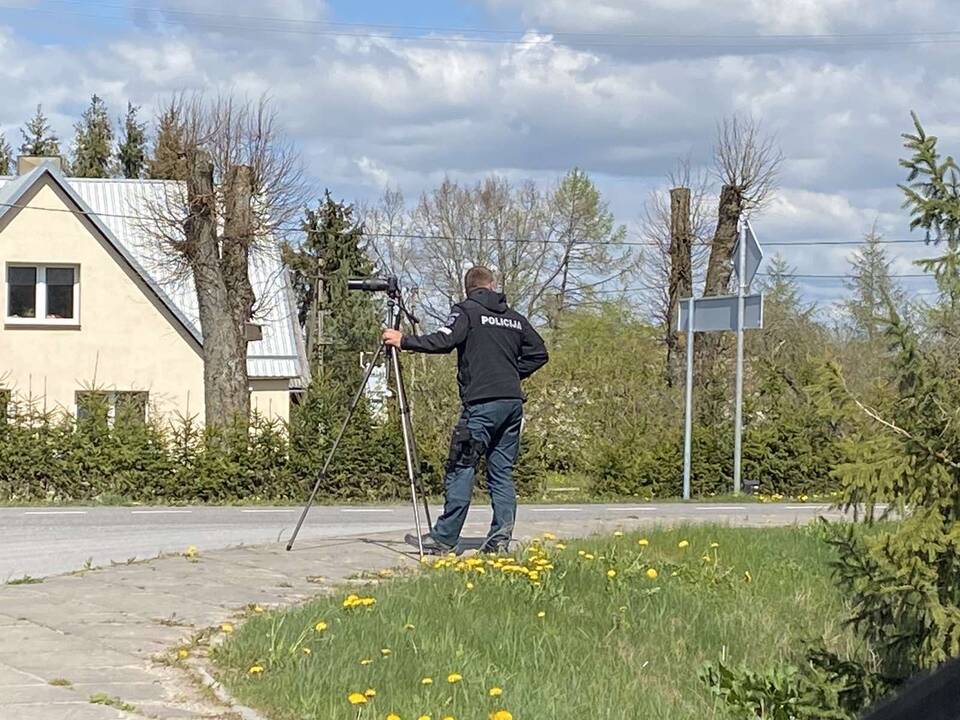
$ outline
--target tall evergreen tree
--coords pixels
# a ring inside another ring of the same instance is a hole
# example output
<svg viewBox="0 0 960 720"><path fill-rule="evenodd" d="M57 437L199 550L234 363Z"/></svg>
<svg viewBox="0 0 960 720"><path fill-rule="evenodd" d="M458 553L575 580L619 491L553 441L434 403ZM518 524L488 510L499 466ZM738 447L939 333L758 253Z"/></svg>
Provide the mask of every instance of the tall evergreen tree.
<svg viewBox="0 0 960 720"><path fill-rule="evenodd" d="M186 153L183 122L179 107L174 101L162 111L158 121L156 138L154 144L153 155L147 163L147 174L150 179L184 180L187 174Z"/></svg>
<svg viewBox="0 0 960 720"><path fill-rule="evenodd" d="M295 291L298 299L300 321L305 330L308 357L312 376L347 380L347 387L357 374L357 354L360 350L376 346L379 320L370 294L348 292L346 286L347 278L371 274L373 266L362 247L363 231L361 224L354 218L354 208L342 202L334 201L328 190L317 209L307 209L304 220L305 241L298 247L285 246L285 262L292 271Z"/></svg>
<svg viewBox="0 0 960 720"><path fill-rule="evenodd" d="M14 160L12 148L2 132L0 134L0 175L8 175L12 173L13 169Z"/></svg>
<svg viewBox="0 0 960 720"><path fill-rule="evenodd" d="M108 178L113 139L113 130L105 102L98 95L94 94L88 107L75 125L75 135L73 153L72 174L77 177Z"/></svg>
<svg viewBox="0 0 960 720"><path fill-rule="evenodd" d="M117 160L123 177L130 179L140 178L143 174L147 162L146 151L146 123L138 121L137 116L139 107L128 102L128 107L126 117L122 127L120 141L117 148Z"/></svg>
<svg viewBox="0 0 960 720"><path fill-rule="evenodd" d="M891 306L899 313L907 301L904 291L893 279L890 272L891 261L881 243L882 236L874 228L865 235L865 246L856 252L850 260L852 279L845 284L852 296L843 304L856 333L871 341L880 338L884 334Z"/></svg>
<svg viewBox="0 0 960 720"><path fill-rule="evenodd" d="M43 156L60 156L59 139L50 127L48 119L42 112L42 106L38 104L35 115L21 129L23 140L20 149L20 155Z"/></svg>

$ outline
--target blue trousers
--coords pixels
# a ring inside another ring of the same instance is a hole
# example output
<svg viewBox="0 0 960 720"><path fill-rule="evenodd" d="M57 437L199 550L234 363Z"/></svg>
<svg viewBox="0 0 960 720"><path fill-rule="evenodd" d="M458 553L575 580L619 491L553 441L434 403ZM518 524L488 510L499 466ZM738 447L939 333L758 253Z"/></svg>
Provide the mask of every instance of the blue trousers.
<svg viewBox="0 0 960 720"><path fill-rule="evenodd" d="M520 399L498 399L465 406L453 434L445 479L445 499L444 512L437 520L432 532L434 538L445 545L454 546L458 543L470 504L474 483L476 466L481 458L486 457L487 481L493 512L493 518L486 542L486 549L496 549L510 542L515 522L517 502L512 473L519 450L523 405Z"/></svg>

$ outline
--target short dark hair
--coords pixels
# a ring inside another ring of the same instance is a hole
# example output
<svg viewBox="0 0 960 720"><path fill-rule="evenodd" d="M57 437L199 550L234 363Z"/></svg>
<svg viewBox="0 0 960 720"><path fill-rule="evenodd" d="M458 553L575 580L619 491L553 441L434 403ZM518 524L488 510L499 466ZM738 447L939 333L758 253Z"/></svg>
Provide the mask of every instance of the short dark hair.
<svg viewBox="0 0 960 720"><path fill-rule="evenodd" d="M464 277L464 283L465 291L468 295L474 290L481 288L489 288L493 286L495 282L495 278L493 272L485 266L474 266L467 271Z"/></svg>

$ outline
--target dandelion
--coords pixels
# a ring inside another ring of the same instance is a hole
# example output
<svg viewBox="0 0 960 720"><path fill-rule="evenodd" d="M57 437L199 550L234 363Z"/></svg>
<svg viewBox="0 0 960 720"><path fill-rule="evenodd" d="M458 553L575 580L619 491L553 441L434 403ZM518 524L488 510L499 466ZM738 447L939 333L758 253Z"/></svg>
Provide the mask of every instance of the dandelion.
<svg viewBox="0 0 960 720"><path fill-rule="evenodd" d="M420 720L431 720L431 717L428 715L422 715L417 719Z"/></svg>
<svg viewBox="0 0 960 720"><path fill-rule="evenodd" d="M353 705L361 705L367 703L367 697L363 693L357 692L351 692L347 698L349 703Z"/></svg>
<svg viewBox="0 0 960 720"><path fill-rule="evenodd" d="M372 663L372 660L367 658L363 658L365 659L361 659L359 665L364 666L368 665Z"/></svg>
<svg viewBox="0 0 960 720"><path fill-rule="evenodd" d="M752 582L752 576L748 569L747 571L744 572L744 579L746 583L748 583Z"/></svg>
<svg viewBox="0 0 960 720"><path fill-rule="evenodd" d="M558 538L554 534L549 532L545 532L542 536L544 540L553 541L554 541Z"/></svg>
<svg viewBox="0 0 960 720"><path fill-rule="evenodd" d="M719 543L715 542L710 543L710 547L711 549L715 549L719 547Z"/></svg>
<svg viewBox="0 0 960 720"><path fill-rule="evenodd" d="M649 541L645 538L641 538L643 539L638 540L638 545L642 547L649 546Z"/></svg>
<svg viewBox="0 0 960 720"><path fill-rule="evenodd" d="M502 688L494 686L489 689L488 693L490 697L500 697L503 693Z"/></svg>
<svg viewBox="0 0 960 720"><path fill-rule="evenodd" d="M473 590L475 586L474 585L473 583L468 581L466 584L466 589L469 590Z"/></svg>
<svg viewBox="0 0 960 720"><path fill-rule="evenodd" d="M255 604L253 610L256 613L262 613L264 612L264 608L258 604Z"/></svg>
<svg viewBox="0 0 960 720"><path fill-rule="evenodd" d="M234 629L232 624L228 622L220 624L221 631L227 634L233 633Z"/></svg>
<svg viewBox="0 0 960 720"><path fill-rule="evenodd" d="M606 574L608 578L612 579L616 577L617 573L615 569L609 569Z"/></svg>
<svg viewBox="0 0 960 720"><path fill-rule="evenodd" d="M545 611L540 611L537 613L537 617L541 619L545 617L546 614Z"/></svg>
<svg viewBox="0 0 960 720"><path fill-rule="evenodd" d="M649 568L646 572L646 576L650 579L655 579L658 577L658 573L656 569L653 568Z"/></svg>
<svg viewBox="0 0 960 720"><path fill-rule="evenodd" d="M385 720L401 720L400 716L395 713L390 713L386 716Z"/></svg>
<svg viewBox="0 0 960 720"><path fill-rule="evenodd" d="M421 680L421 684L424 685L429 685L433 684L433 679L430 677L423 677Z"/></svg>
<svg viewBox="0 0 960 720"><path fill-rule="evenodd" d="M189 654L188 650L184 648L180 648L178 651L178 658L181 659L186 659L189 655Z"/></svg>
<svg viewBox="0 0 960 720"><path fill-rule="evenodd" d="M564 550L566 549L566 545L562 543L556 543L555 547L559 550Z"/></svg>
<svg viewBox="0 0 960 720"><path fill-rule="evenodd" d="M248 671L249 674L257 675L264 672L264 668L261 665L257 664L250 667Z"/></svg>
<svg viewBox="0 0 960 720"><path fill-rule="evenodd" d="M447 678L448 683L453 684L461 682L463 680L463 676L458 673L450 673Z"/></svg>
<svg viewBox="0 0 960 720"><path fill-rule="evenodd" d="M595 559L595 556L592 554L588 553L584 555L584 558L587 560L591 560Z"/></svg>
<svg viewBox="0 0 960 720"><path fill-rule="evenodd" d="M683 549L689 546L689 542L687 540L683 540L678 544L678 548Z"/></svg>
<svg viewBox="0 0 960 720"><path fill-rule="evenodd" d="M312 652L310 648L306 647L303 647L302 650L303 654L309 656Z"/></svg>
<svg viewBox="0 0 960 720"><path fill-rule="evenodd" d="M586 553L584 550L580 550L579 552L578 550L578 555L582 557L586 555Z"/></svg>
<svg viewBox="0 0 960 720"><path fill-rule="evenodd" d="M415 625L408 623L404 625L403 629L408 631L411 630L415 629Z"/></svg>
<svg viewBox="0 0 960 720"><path fill-rule="evenodd" d="M490 714L489 720L513 720L512 714L508 711L504 709L500 709Z"/></svg>
<svg viewBox="0 0 960 720"><path fill-rule="evenodd" d="M391 655L391 649L387 648L382 648L380 652L383 657L387 657Z"/></svg>
<svg viewBox="0 0 960 720"><path fill-rule="evenodd" d="M364 696L368 698L372 698L376 696L376 690L372 688L368 688L368 689L364 691Z"/></svg>
<svg viewBox="0 0 960 720"><path fill-rule="evenodd" d="M324 621L320 620L315 624L314 628L316 632L322 632L328 629L328 624Z"/></svg>
<svg viewBox="0 0 960 720"><path fill-rule="evenodd" d="M623 537L624 533L620 531L615 531L613 534L614 537Z"/></svg>
<svg viewBox="0 0 960 720"><path fill-rule="evenodd" d="M192 559L196 558L199 554L198 548L194 545L189 545L186 549L184 553L185 558Z"/></svg>
<svg viewBox="0 0 960 720"><path fill-rule="evenodd" d="M705 562L709 562L711 561L711 557L709 555L706 555L702 556L701 560Z"/></svg>
<svg viewBox="0 0 960 720"><path fill-rule="evenodd" d="M441 720L454 720L456 719L452 716L446 716Z"/></svg>

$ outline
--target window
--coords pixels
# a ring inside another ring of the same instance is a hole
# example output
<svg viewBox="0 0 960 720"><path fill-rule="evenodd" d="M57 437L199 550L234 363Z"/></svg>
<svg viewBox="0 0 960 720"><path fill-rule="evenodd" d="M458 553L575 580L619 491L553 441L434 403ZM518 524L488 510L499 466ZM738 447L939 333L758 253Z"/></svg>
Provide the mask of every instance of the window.
<svg viewBox="0 0 960 720"><path fill-rule="evenodd" d="M96 421L109 424L137 422L145 423L149 394L145 391L77 391L76 396L77 417L79 421Z"/></svg>
<svg viewBox="0 0 960 720"><path fill-rule="evenodd" d="M78 268L74 266L20 265L7 265L7 322L35 324L74 324L78 321L79 297Z"/></svg>

